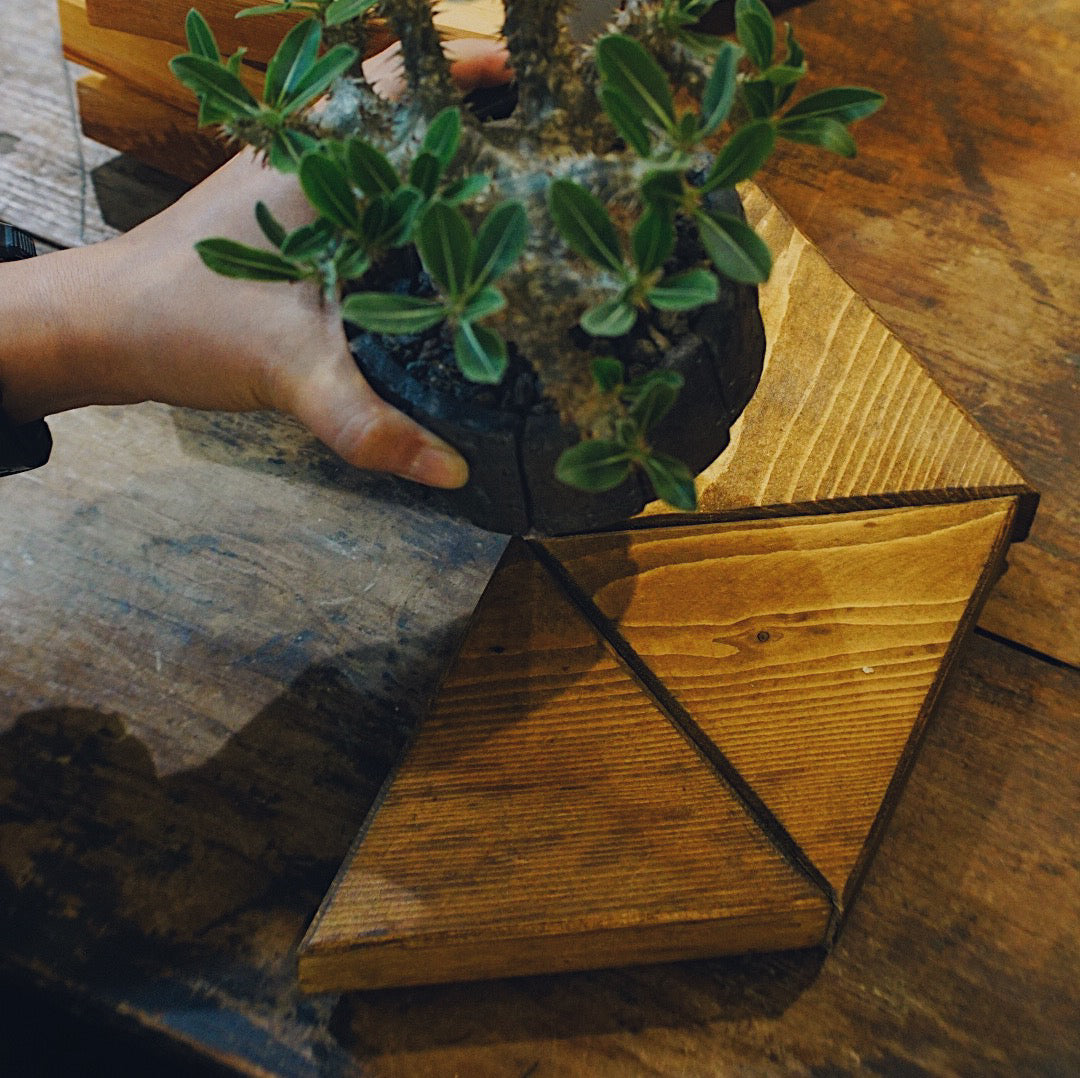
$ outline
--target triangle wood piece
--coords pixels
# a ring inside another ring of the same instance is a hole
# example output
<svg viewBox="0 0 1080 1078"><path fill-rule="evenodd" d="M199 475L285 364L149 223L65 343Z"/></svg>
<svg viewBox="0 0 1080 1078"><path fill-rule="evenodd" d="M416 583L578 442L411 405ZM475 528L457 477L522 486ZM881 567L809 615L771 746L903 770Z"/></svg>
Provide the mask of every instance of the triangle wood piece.
<svg viewBox="0 0 1080 1078"><path fill-rule="evenodd" d="M633 531L546 541L545 546L609 625L745 781L838 894L846 898L884 802L891 801L895 775L916 742L955 645L999 569L1019 499L1000 498L937 506Z"/></svg>
<svg viewBox="0 0 1080 1078"><path fill-rule="evenodd" d="M775 255L770 281L760 288L760 305L768 341L764 372L758 390L733 430L731 444L698 479L701 508L716 513L765 507L791 512L793 508L891 506L968 497L1018 493L1026 496L1025 518L1034 512L1034 491L865 303L759 187L747 183L741 190L747 215ZM671 512L658 502L645 511L651 514Z"/></svg>
<svg viewBox="0 0 1080 1078"><path fill-rule="evenodd" d="M832 907L825 893L778 852L710 765L656 707L521 541L514 541L488 586L435 707L373 813L301 948L299 977L305 989L318 991L501 976L820 944L827 935Z"/></svg>

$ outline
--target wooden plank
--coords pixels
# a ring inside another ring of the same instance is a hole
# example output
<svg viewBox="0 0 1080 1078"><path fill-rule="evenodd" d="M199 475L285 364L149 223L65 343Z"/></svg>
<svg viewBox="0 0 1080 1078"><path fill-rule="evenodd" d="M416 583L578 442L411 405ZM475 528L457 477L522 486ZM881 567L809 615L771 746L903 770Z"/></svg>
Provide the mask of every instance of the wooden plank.
<svg viewBox="0 0 1080 1078"><path fill-rule="evenodd" d="M170 104L179 110L192 113L193 121L197 111L197 104L193 94L178 82L168 67L169 61L179 53L174 45L133 34L94 26L88 21L86 0L57 0L63 37L64 55L70 60L129 85L142 94ZM255 94L261 95L263 73L244 62L239 71L243 83ZM146 141L152 146L157 138L155 131L147 130Z"/></svg>
<svg viewBox="0 0 1080 1078"><path fill-rule="evenodd" d="M187 1L125 3L121 0L86 0L89 21L95 26L119 31L180 46L185 46L184 25L187 12L192 5ZM236 20L236 12L254 5L244 0L201 0L196 6L211 25L222 51L231 52L241 45L249 46L252 60L266 63L296 17L284 14ZM495 36L502 22L501 0L452 0L439 6L436 15L437 23L447 37L476 36ZM386 34L373 23L372 31L381 36Z"/></svg>
<svg viewBox="0 0 1080 1078"><path fill-rule="evenodd" d="M1080 480L1080 454L1074 433L1080 408L1080 327L1075 300L1080 293L1080 218L1076 213L1076 162L1080 152L1080 71L1075 60L1076 7L1067 1L1043 3L893 0L886 5L819 0L789 16L813 61L811 87L855 79L888 94L887 108L858 128L859 156L853 163L824 159L801 147L785 146L760 181L833 265L922 359L945 390L967 410L1045 497L1031 541L1011 553L1011 567L982 616L986 628L1060 659L1080 664L1080 518L1075 509Z"/></svg>
<svg viewBox="0 0 1080 1078"><path fill-rule="evenodd" d="M759 290L767 343L765 368L759 389L732 433L732 445L699 477L699 501L704 510L718 512L754 507L774 507L870 499L886 505L1024 489L1024 479L937 385L923 367L764 193L749 184L744 191L747 213L775 255L772 279Z"/></svg>
<svg viewBox="0 0 1080 1078"><path fill-rule="evenodd" d="M68 412L51 420L57 447L47 468L5 481L0 519L0 792L1 962L74 982L174 1036L245 1058L272 1073L315 1074L311 1056L340 1061L343 1053L317 1025L328 1020L332 1002L300 1002L291 953L346 853L355 830L444 666L506 541L440 516L425 493L348 470L293 422L268 414L226 416L149 406ZM201 959L149 972L168 953L179 955L193 946L226 977L211 988Z"/></svg>
<svg viewBox="0 0 1080 1078"><path fill-rule="evenodd" d="M69 88L53 0L27 0L6 11L0 41L0 69L4 76L4 92L0 97L0 217L18 224L51 243L66 247L116 234L102 219L89 178L92 171L115 156L115 150L81 138Z"/></svg>
<svg viewBox="0 0 1080 1078"><path fill-rule="evenodd" d="M308 991L423 983L669 959L764 948L809 946L823 941L832 908L824 893L783 858L708 764L668 721L612 655L520 540L509 549L478 605L472 628L410 753L375 811L300 950L300 981Z"/></svg>
<svg viewBox="0 0 1080 1078"><path fill-rule="evenodd" d="M826 959L803 953L665 965L560 977L507 980L492 986L450 985L416 991L348 994L340 1002L334 1026L362 1069L389 1078L519 1074L596 1076L758 1074L1069 1074L1080 1070L1080 1031L1077 1027L1078 910L1080 727L1075 721L1080 675L976 636L969 645L931 723L904 796L836 947Z"/></svg>
<svg viewBox="0 0 1080 1078"><path fill-rule="evenodd" d="M996 578L1012 526L1015 498L826 517L670 528L545 541L545 545L619 635L766 805L841 897L845 895L902 758L916 743L949 661L989 583Z"/></svg>
<svg viewBox="0 0 1080 1078"><path fill-rule="evenodd" d="M115 77L93 72L78 79L76 87L82 129L87 136L125 153L131 154L152 167L195 184L226 161L231 154L223 142L209 133L197 130L194 111L180 108L138 91L129 84Z"/></svg>

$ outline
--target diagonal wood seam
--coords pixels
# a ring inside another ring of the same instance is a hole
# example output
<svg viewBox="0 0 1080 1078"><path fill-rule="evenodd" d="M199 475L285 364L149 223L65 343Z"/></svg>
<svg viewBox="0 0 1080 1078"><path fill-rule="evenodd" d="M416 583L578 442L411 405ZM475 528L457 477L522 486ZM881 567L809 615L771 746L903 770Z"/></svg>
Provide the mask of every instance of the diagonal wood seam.
<svg viewBox="0 0 1080 1078"><path fill-rule="evenodd" d="M947 647L939 662L936 675L925 697L859 853L848 875L839 899L839 914L830 927L833 932L838 932L879 846L903 787L920 751L923 733L952 668L958 651L975 625L985 602L995 583L1005 569L1005 561L1011 538L1022 525L1027 510L1021 493L1016 498L1006 517ZM1036 504L1039 495L1030 488L1021 488L1035 498Z"/></svg>
<svg viewBox="0 0 1080 1078"><path fill-rule="evenodd" d="M616 626L574 580L560 561L538 541L529 539L523 544L560 591L574 606L611 650L633 680L675 728L696 750L731 793L759 830L787 863L823 894L830 906L830 917L823 943L827 944L834 936L842 915L841 900L833 886L757 792L649 667Z"/></svg>
<svg viewBox="0 0 1080 1078"><path fill-rule="evenodd" d="M1017 507L1008 541L1012 543L1024 541L1028 537L1040 500L1040 493L1027 484L1010 484L999 486L957 487L852 495L797 502L739 507L717 511L696 511L688 513L673 511L651 513L647 511L623 522L597 531L640 530L798 517L835 515L881 509L894 509L958 504L1003 498L1017 498Z"/></svg>

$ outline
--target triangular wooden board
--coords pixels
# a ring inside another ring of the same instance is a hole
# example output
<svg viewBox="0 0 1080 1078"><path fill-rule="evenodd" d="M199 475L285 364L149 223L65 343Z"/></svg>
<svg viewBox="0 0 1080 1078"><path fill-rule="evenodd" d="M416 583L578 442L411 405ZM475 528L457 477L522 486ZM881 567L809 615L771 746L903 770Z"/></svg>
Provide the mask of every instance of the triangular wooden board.
<svg viewBox="0 0 1080 1078"><path fill-rule="evenodd" d="M305 988L316 991L497 976L821 943L833 909L825 893L787 860L757 827L728 787L623 668L520 540L512 544L478 606L472 629L403 765L371 817L301 949L300 978Z"/></svg>
<svg viewBox="0 0 1080 1078"><path fill-rule="evenodd" d="M814 506L897 505L953 500L959 494L982 497L1017 492L1028 500L1026 516L1034 511L1034 496L1023 479L865 303L759 188L747 183L741 190L747 215L775 255L771 280L760 288L760 305L768 341L764 373L757 392L733 429L731 446L698 478L700 508L713 513L758 508L809 509ZM647 513L670 513L662 504L653 504Z"/></svg>
<svg viewBox="0 0 1080 1078"><path fill-rule="evenodd" d="M655 529L547 541L545 545L610 624L751 787L840 896L845 893L905 750L919 730L944 670L946 657L1000 560L1011 526L1016 499L996 499L947 505L813 517Z"/></svg>

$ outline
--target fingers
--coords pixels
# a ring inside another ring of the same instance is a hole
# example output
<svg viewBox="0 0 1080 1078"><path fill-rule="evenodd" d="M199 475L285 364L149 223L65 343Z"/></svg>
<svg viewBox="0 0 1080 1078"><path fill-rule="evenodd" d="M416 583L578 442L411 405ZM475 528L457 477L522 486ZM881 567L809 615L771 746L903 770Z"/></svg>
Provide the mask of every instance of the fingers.
<svg viewBox="0 0 1080 1078"><path fill-rule="evenodd" d="M510 81L513 73L508 66L508 53L504 44L496 40L476 38L458 38L444 42L444 51L451 65L451 73L460 90L467 91L481 87L500 85ZM402 66L400 43L394 43L382 52L365 61L363 67L365 76L378 94L391 100L401 97L407 88Z"/></svg>
<svg viewBox="0 0 1080 1078"><path fill-rule="evenodd" d="M307 375L299 384L284 388L286 399L282 405L341 457L358 468L387 472L430 486L455 489L467 482L468 470L465 461L454 449L379 398L356 368L350 356L343 356L340 364L331 371L319 370Z"/></svg>

